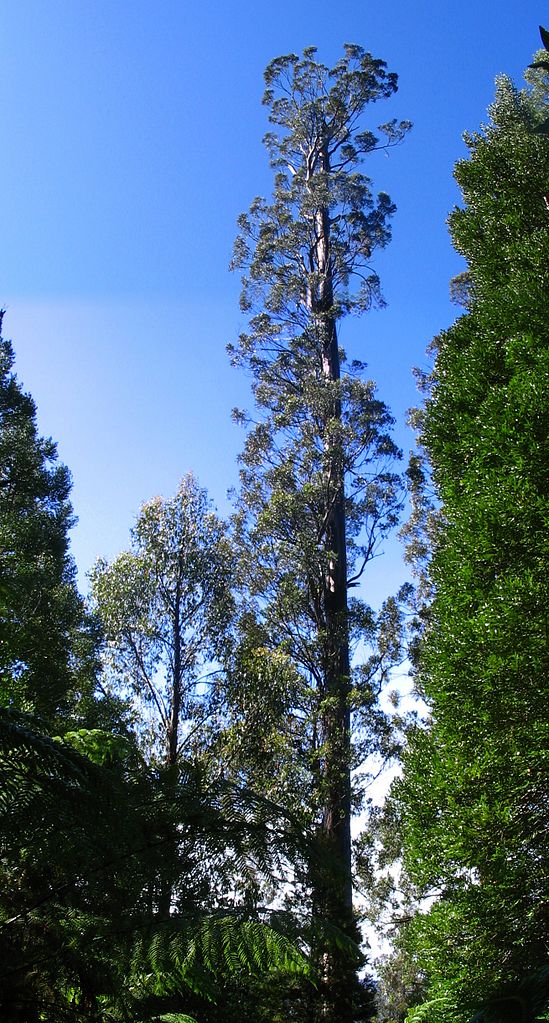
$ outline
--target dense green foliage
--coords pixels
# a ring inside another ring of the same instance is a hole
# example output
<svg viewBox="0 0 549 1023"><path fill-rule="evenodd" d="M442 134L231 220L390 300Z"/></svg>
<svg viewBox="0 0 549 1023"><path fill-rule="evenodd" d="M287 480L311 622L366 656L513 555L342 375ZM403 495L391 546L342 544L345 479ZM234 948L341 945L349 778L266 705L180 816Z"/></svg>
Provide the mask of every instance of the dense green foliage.
<svg viewBox="0 0 549 1023"><path fill-rule="evenodd" d="M417 415L420 441L429 467L435 501L426 519L431 557L423 569L434 599L424 613L415 680L432 716L410 732L403 777L394 784L387 817L401 821L404 875L418 900L432 898L401 931L401 944L433 1003L409 1019L467 1020L473 1006L493 996L493 1020L532 1020L540 1009L541 974L548 952L546 811L548 791L547 632L549 358L547 316L549 305L549 139L540 129L547 111L547 73L530 70L531 89L519 94L507 79L499 79L489 124L479 133L466 136L470 156L456 165L465 205L451 214L450 225L455 246L468 262L457 289L467 312L434 342L434 369L424 381L425 403ZM536 997L527 995L529 974L537 974ZM416 484L422 482L417 460L412 469ZM426 479L419 507L426 512Z"/></svg>
<svg viewBox="0 0 549 1023"><path fill-rule="evenodd" d="M230 979L271 972L274 977L308 972L305 959L280 931L275 914L247 919L230 894L233 881L252 856L256 871L267 873L276 866L273 847L288 857L302 840L292 823L272 805L227 785L205 788L199 774L189 766L181 767L177 786L169 802L155 772L146 770L130 742L98 730L79 730L55 741L30 727L27 718L5 711L0 717L0 848L3 890L0 905L0 1015L11 1023L129 1021L159 1020L166 1013L205 1013ZM179 836L170 918L157 912L165 870L165 846L174 832Z"/></svg>
<svg viewBox="0 0 549 1023"><path fill-rule="evenodd" d="M66 467L58 463L55 443L39 437L36 425L36 410L32 398L23 392L12 370L14 358L11 343L0 340L0 705L17 707L38 714L59 727L75 712L84 717L93 709L89 698L94 689L95 646L93 633L75 584L73 563L68 554L68 531L73 521L69 499L70 477Z"/></svg>

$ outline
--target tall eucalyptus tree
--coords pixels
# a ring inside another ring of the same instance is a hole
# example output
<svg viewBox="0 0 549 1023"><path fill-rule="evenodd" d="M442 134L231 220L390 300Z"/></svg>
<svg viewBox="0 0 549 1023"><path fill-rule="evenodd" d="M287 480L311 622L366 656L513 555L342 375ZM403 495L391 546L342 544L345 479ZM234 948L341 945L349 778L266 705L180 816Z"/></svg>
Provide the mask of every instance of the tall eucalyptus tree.
<svg viewBox="0 0 549 1023"><path fill-rule="evenodd" d="M376 398L374 385L363 377L363 363L348 364L337 337L342 317L382 304L379 278L369 265L373 251L390 241L389 222L395 208L387 194L373 195L370 181L359 169L366 154L401 141L410 124L393 120L378 129L384 140L360 125L366 106L396 92L397 76L358 46L346 45L343 58L331 69L316 61L316 48L274 59L265 72L265 102L275 128L265 139L275 177L272 201L258 198L240 219L233 266L245 270L241 306L250 315L249 330L230 351L233 361L251 371L259 421L249 430L241 461L241 485L237 522L246 554L244 572L263 648L286 653L297 673L290 715L295 748L304 758L309 791L303 793L310 816L332 857L333 869L310 877L313 909L348 936L354 935L351 860L351 714L372 707L371 678L381 663L376 655L360 673L351 671L351 649L359 637L377 632L373 613L362 601L348 598L348 588L357 585L381 538L394 525L399 509L399 484L391 464L398 454L388 432L393 421L385 405ZM356 961L348 947L321 953L323 1019L351 1020ZM395 616L389 607L383 623ZM250 424L244 412L235 417Z"/></svg>

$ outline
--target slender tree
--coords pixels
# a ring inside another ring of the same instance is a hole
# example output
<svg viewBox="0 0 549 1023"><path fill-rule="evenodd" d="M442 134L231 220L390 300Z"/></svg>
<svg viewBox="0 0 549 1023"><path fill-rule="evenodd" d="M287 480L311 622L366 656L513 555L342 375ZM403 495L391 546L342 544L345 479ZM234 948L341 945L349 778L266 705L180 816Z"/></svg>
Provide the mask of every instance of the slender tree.
<svg viewBox="0 0 549 1023"><path fill-rule="evenodd" d="M314 910L346 935L356 937L352 903L351 842L351 712L372 705L371 680L378 662L352 678L351 649L359 636L376 632L372 614L360 600L348 600L349 587L357 585L380 539L395 522L399 502L397 481L389 465L398 453L387 432L393 420L356 362L349 368L337 338L340 318L382 303L378 277L369 265L373 249L387 245L394 206L386 194L372 195L370 181L358 170L365 155L402 140L409 123L392 121L379 129L385 141L359 126L366 106L395 92L397 77L360 47L347 45L342 59L331 70L315 60L315 48L275 59L265 71L265 103L276 131L265 136L275 179L272 202L257 198L240 221L233 265L245 271L241 305L251 315L249 331L230 350L234 363L250 368L260 421L249 431L243 454L237 526L246 549L255 553L242 567L253 607L247 618L248 634L263 650L288 656L299 676L285 716L292 719L292 743L304 756L308 790L302 795L335 866L310 877ZM323 1019L351 1020L356 958L344 945L320 952Z"/></svg>
<svg viewBox="0 0 549 1023"><path fill-rule="evenodd" d="M223 524L210 509L206 493L190 474L183 479L175 496L170 499L155 498L143 506L132 533L133 549L118 556L110 566L100 560L91 574L93 602L106 635L105 658L108 690L132 699L136 725L147 760L160 766L161 786L167 801L175 799L185 750L187 758L199 743L204 723L209 717L216 670L211 661L219 653L231 611L230 574L230 551ZM184 852L176 823L167 826L163 867L155 887L155 898L165 918L171 913L184 868Z"/></svg>
<svg viewBox="0 0 549 1023"><path fill-rule="evenodd" d="M232 602L230 589L231 557L223 523L211 510L206 493L191 474L183 479L173 499L156 498L144 504L132 533L132 549L119 555L110 565L100 560L91 573L93 601L106 635L105 663L111 684L133 699L147 753L169 768L178 765L184 743L189 744L208 711L213 671L212 659L220 653L224 631L231 616Z"/></svg>

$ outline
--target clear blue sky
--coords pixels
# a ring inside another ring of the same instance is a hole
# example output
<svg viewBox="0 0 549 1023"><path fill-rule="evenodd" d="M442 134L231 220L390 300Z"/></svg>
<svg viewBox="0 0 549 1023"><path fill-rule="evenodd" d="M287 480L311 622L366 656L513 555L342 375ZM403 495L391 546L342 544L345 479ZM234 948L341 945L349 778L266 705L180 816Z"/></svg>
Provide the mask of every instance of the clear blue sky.
<svg viewBox="0 0 549 1023"><path fill-rule="evenodd" d="M368 169L377 188L389 191L398 207L392 244L377 262L389 307L342 331L342 341L354 357L364 358L398 419L397 437L406 450L413 442L404 425L405 411L416 399L410 367L424 364L426 343L457 316L448 299L448 281L462 267L448 240L444 219L458 198L451 167L464 150L461 134L484 121L496 74L506 72L518 81L539 42L537 24L549 21L547 6L532 0L410 2L357 0L205 1L201 6L178 0L3 0L0 12L1 225L0 302L6 307L5 332L15 343L18 374L37 402L41 432L53 436L74 478L73 502L79 519L72 545L82 577L98 555L113 556L127 544L129 528L142 501L158 493L171 494L184 473L192 468L222 511L227 512L226 490L236 479L236 458L243 436L229 421L231 406L248 404L248 381L228 366L224 347L245 327L238 305L239 281L227 272L237 217L256 194L269 194L271 178L261 140L268 124L261 103L263 68L273 56L316 44L325 64L338 60L344 41L359 43L399 73L401 90L393 101L372 108L370 127L393 116L413 120L415 128L402 148L372 158ZM403 569L391 553L381 569L384 586L398 585Z"/></svg>

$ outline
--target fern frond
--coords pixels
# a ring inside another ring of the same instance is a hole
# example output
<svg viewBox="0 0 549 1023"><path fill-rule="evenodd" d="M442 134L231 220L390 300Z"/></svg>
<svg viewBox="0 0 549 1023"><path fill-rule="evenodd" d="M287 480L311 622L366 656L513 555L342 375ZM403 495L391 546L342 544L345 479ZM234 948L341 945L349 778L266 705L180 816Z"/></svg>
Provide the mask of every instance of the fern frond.
<svg viewBox="0 0 549 1023"><path fill-rule="evenodd" d="M194 923L175 919L165 922L146 942L141 935L135 942L132 957L132 971L142 987L153 990L155 994L166 994L186 988L208 1000L215 999L219 982L224 978L246 975L260 976L268 973L310 975L310 965L305 956L289 938L259 921L243 920L226 916L211 916Z"/></svg>
<svg viewBox="0 0 549 1023"><path fill-rule="evenodd" d="M409 1010L406 1019L406 1023L463 1023L463 1014L459 1012L454 1002L446 996L439 996Z"/></svg>
<svg viewBox="0 0 549 1023"><path fill-rule="evenodd" d="M188 1015L179 1013L166 1013L146 1021L140 1021L140 1023L197 1023L196 1020Z"/></svg>
<svg viewBox="0 0 549 1023"><path fill-rule="evenodd" d="M34 801L39 799L41 807L55 805L56 820L69 805L72 813L75 804L87 794L104 792L107 782L105 773L88 759L66 744L42 734L33 727L35 723L28 716L0 707L0 826L6 817L12 825L18 816L25 815Z"/></svg>
<svg viewBox="0 0 549 1023"><path fill-rule="evenodd" d="M198 1023L195 1019L185 1014L175 1013L167 1013L156 1018L161 1023ZM156 1021L150 1021L150 1023L156 1023Z"/></svg>
<svg viewBox="0 0 549 1023"><path fill-rule="evenodd" d="M305 839L298 824L267 800L225 784L206 787L196 769L183 767L177 788L163 786L158 774L141 766L135 771L117 759L103 737L93 733L97 763L85 754L88 737L78 733L76 744L50 739L25 715L0 709L0 847L4 882L0 910L0 979L16 1006L19 998L42 1000L52 1019L64 1019L67 990L77 992L69 1010L73 1023L84 1023L85 1013L77 1008L81 990L93 991L105 1020L149 1021L156 1006L161 1011L192 1008L196 998L214 1001L221 985L233 978L272 974L309 976L309 965L302 952L283 931L284 918L271 914L274 927L221 910L216 914L205 908L214 880L213 905L238 870L266 876L296 849L305 849ZM166 867L166 848L174 850L173 873L178 910L166 919L158 917L156 899Z"/></svg>
<svg viewBox="0 0 549 1023"><path fill-rule="evenodd" d="M489 999L479 1010L470 1023L500 1023L500 1020L518 1019L523 1023L536 1023L547 1018L547 1011L549 1007L549 965L545 965L536 971L530 974L519 983L513 986L509 985L496 996Z"/></svg>

